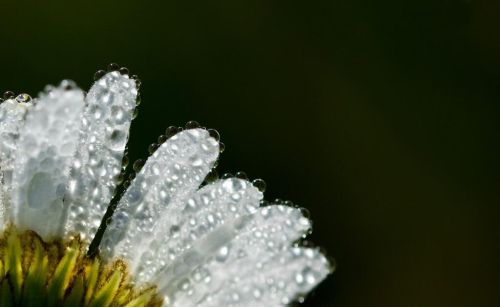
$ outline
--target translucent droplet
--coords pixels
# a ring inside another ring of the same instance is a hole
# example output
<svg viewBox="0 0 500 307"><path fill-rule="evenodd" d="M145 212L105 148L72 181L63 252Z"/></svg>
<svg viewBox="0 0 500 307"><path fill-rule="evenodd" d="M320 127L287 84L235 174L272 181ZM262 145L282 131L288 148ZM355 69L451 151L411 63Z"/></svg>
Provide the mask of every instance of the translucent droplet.
<svg viewBox="0 0 500 307"><path fill-rule="evenodd" d="M248 177L246 173L241 171L240 171L236 173L235 177L241 179L245 180L249 178Z"/></svg>
<svg viewBox="0 0 500 307"><path fill-rule="evenodd" d="M116 124L123 124L127 119L125 110L120 106L116 106L116 105L111 107L111 116L113 120Z"/></svg>
<svg viewBox="0 0 500 307"><path fill-rule="evenodd" d="M126 168L127 167L129 163L129 159L127 155L124 155L122 159L122 168Z"/></svg>
<svg viewBox="0 0 500 307"><path fill-rule="evenodd" d="M133 169L136 173L140 171L144 165L145 163L145 161L141 159L139 159L135 161L133 165Z"/></svg>
<svg viewBox="0 0 500 307"><path fill-rule="evenodd" d="M192 129L199 128L200 126L200 124L198 122L194 121L188 121L185 126L186 129Z"/></svg>
<svg viewBox="0 0 500 307"><path fill-rule="evenodd" d="M107 68L108 71L110 72L119 70L120 66L118 64L114 63L110 63Z"/></svg>
<svg viewBox="0 0 500 307"><path fill-rule="evenodd" d="M94 75L94 81L96 81L102 78L106 73L104 70L98 70Z"/></svg>
<svg viewBox="0 0 500 307"><path fill-rule="evenodd" d="M5 91L3 94L3 98L6 100L14 98L15 94L11 91Z"/></svg>
<svg viewBox="0 0 500 307"><path fill-rule="evenodd" d="M163 144L167 139L166 135L160 135L157 140L158 145L159 144Z"/></svg>
<svg viewBox="0 0 500 307"><path fill-rule="evenodd" d="M165 136L168 138L172 137L174 135L178 132L178 128L174 126L171 126L167 128L165 132Z"/></svg>
<svg viewBox="0 0 500 307"><path fill-rule="evenodd" d="M109 148L117 151L121 151L124 150L127 142L127 133L121 130L114 130L109 136Z"/></svg>
<svg viewBox="0 0 500 307"><path fill-rule="evenodd" d="M148 150L149 154L153 154L158 148L160 146L156 143L153 143L149 145Z"/></svg>
<svg viewBox="0 0 500 307"><path fill-rule="evenodd" d="M32 100L32 97L30 95L23 93L24 94L19 94L15 99L16 101L20 103L24 103L28 102Z"/></svg>
<svg viewBox="0 0 500 307"><path fill-rule="evenodd" d="M266 184L264 180L260 179L256 179L252 181L252 184L261 192L265 192L266 188Z"/></svg>
<svg viewBox="0 0 500 307"><path fill-rule="evenodd" d="M214 129L208 129L209 135L217 141L221 140L220 139L220 135L218 131Z"/></svg>
<svg viewBox="0 0 500 307"><path fill-rule="evenodd" d="M224 246L220 248L215 257L216 261L221 262L222 262L226 261L229 255L229 248L228 246Z"/></svg>
<svg viewBox="0 0 500 307"><path fill-rule="evenodd" d="M222 179L228 179L233 177L234 176L230 173L226 173L222 175L221 178Z"/></svg>
<svg viewBox="0 0 500 307"><path fill-rule="evenodd" d="M129 73L129 69L126 67L121 67L119 70L120 73L124 75L128 75Z"/></svg>

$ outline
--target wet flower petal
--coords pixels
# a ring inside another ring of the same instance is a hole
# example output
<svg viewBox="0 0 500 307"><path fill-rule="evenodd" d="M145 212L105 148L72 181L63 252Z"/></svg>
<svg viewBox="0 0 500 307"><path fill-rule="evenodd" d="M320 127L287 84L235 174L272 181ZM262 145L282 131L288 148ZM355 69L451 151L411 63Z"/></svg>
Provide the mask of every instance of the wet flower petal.
<svg viewBox="0 0 500 307"><path fill-rule="evenodd" d="M170 208L179 208L186 200L199 186L213 165L218 155L218 143L203 129L191 129L179 133L167 140L146 162L120 201L102 240L102 251L107 257L116 256L123 257L130 262L131 270L135 270L141 260L142 255L149 250L150 242L154 239L165 235L159 231L161 218L166 216L165 209Z"/></svg>
<svg viewBox="0 0 500 307"><path fill-rule="evenodd" d="M299 300L321 282L331 271L330 263L318 249L291 247L253 265L246 260L240 261L237 271L232 274L228 274L224 271L218 273L224 273L220 277L226 281L219 289L212 289L199 301L175 302L173 306L180 307L194 306L203 307L230 306L238 307L249 306L285 306L297 299Z"/></svg>
<svg viewBox="0 0 500 307"><path fill-rule="evenodd" d="M152 280L167 292L171 292L179 282L189 277L196 268L210 259L223 247L230 243L249 219L253 213L257 211L262 195L250 182L235 178L230 178L205 186L184 202L181 207L169 207L161 218L159 234L148 246L148 253L144 253L143 258L136 274L139 281L144 281Z"/></svg>
<svg viewBox="0 0 500 307"><path fill-rule="evenodd" d="M69 177L69 171L78 140L80 121L84 104L84 96L82 91L78 89L68 89L68 82L63 82L60 86L42 95L39 101L27 114L25 124L21 132L17 148L17 154L13 165L12 196L12 204L13 218L19 230L32 229L45 239L63 236L62 230L65 222L66 209L63 205L63 199Z"/></svg>
<svg viewBox="0 0 500 307"><path fill-rule="evenodd" d="M175 306L194 306L205 298L235 284L242 282L246 277L261 278L265 273L262 269L263 263L270 263L269 266L280 267L285 271L284 264L280 260L283 253L291 248L293 242L305 235L310 228L310 221L302 215L299 209L277 205L259 208L257 212L247 217L244 224L234 237L223 245L210 257L206 257L205 262L193 270L191 274L183 280L179 280L175 283L170 282L166 285L164 280L169 278L168 274L164 275L163 279L158 282L161 288L166 286L165 291L170 297ZM190 291L178 291L179 283L188 283ZM241 303L247 303L249 300L242 300Z"/></svg>
<svg viewBox="0 0 500 307"><path fill-rule="evenodd" d="M0 208L0 230L2 230L4 224L10 217L10 196L12 183L13 165L14 160L17 153L17 144L19 137L20 130L23 126L26 113L32 105L32 103L19 102L14 99L8 99L0 104L0 174L1 180L0 197L1 201Z"/></svg>
<svg viewBox="0 0 500 307"><path fill-rule="evenodd" d="M64 201L69 206L68 221L65 229L66 233L79 233L82 238L88 241L94 236L109 203L112 198L116 185L116 178L120 174L122 159L128 139L130 125L137 95L137 89L134 80L116 71L107 74L95 82L86 97L86 104L82 120L81 129L79 133L79 142L72 166L69 187Z"/></svg>

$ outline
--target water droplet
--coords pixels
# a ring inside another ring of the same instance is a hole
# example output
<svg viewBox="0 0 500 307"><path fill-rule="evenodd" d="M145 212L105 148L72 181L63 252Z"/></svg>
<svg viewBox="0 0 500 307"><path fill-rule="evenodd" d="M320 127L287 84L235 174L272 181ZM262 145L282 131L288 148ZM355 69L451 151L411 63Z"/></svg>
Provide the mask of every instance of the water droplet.
<svg viewBox="0 0 500 307"><path fill-rule="evenodd" d="M122 159L122 168L126 168L127 167L129 163L129 159L127 155L124 155Z"/></svg>
<svg viewBox="0 0 500 307"><path fill-rule="evenodd" d="M337 264L336 259L331 256L330 257L327 253L326 255L326 251L321 251L321 253L326 259L327 261L327 268L330 273L333 273L337 268ZM321 248L319 249L321 250Z"/></svg>
<svg viewBox="0 0 500 307"><path fill-rule="evenodd" d="M123 75L128 75L129 73L129 69L125 67L121 67L119 70L119 72Z"/></svg>
<svg viewBox="0 0 500 307"><path fill-rule="evenodd" d="M115 123L119 124L123 124L126 120L126 113L124 109L120 106L117 106L115 105L111 107L111 116Z"/></svg>
<svg viewBox="0 0 500 307"><path fill-rule="evenodd" d="M256 179L252 181L252 184L261 192L265 192L267 186L266 185L265 181L261 179Z"/></svg>
<svg viewBox="0 0 500 307"><path fill-rule="evenodd" d="M127 181L124 181L123 186L125 189L129 187L131 183L129 180L125 180Z"/></svg>
<svg viewBox="0 0 500 307"><path fill-rule="evenodd" d="M226 261L229 255L229 247L227 246L222 246L218 251L215 257L216 261L221 262L222 262Z"/></svg>
<svg viewBox="0 0 500 307"><path fill-rule="evenodd" d="M133 164L133 170L137 173L141 170L145 163L145 161L141 159L136 160Z"/></svg>
<svg viewBox="0 0 500 307"><path fill-rule="evenodd" d="M107 68L108 71L110 72L119 70L120 66L118 64L114 63L110 63Z"/></svg>
<svg viewBox="0 0 500 307"><path fill-rule="evenodd" d="M124 175L121 173L117 175L116 178L116 184L119 185L123 183L124 179Z"/></svg>
<svg viewBox="0 0 500 307"><path fill-rule="evenodd" d="M158 149L159 145L155 143L153 143L149 145L148 150L149 154L152 154Z"/></svg>
<svg viewBox="0 0 500 307"><path fill-rule="evenodd" d="M128 178L131 182L134 178L135 180L136 174L137 173L130 173L128 177Z"/></svg>
<svg viewBox="0 0 500 307"><path fill-rule="evenodd" d="M110 139L109 146L110 148L117 151L121 151L124 150L127 140L127 133L121 130L113 130L109 136L109 141Z"/></svg>
<svg viewBox="0 0 500 307"><path fill-rule="evenodd" d="M180 227L177 225L173 225L170 229L170 231L169 231L172 238L176 238L179 237Z"/></svg>
<svg viewBox="0 0 500 307"><path fill-rule="evenodd" d="M167 139L166 135L160 135L157 140L158 144L163 144Z"/></svg>
<svg viewBox="0 0 500 307"><path fill-rule="evenodd" d="M300 208L300 211L303 216L308 219L312 218L311 217L310 211L306 208L302 208L304 207Z"/></svg>
<svg viewBox="0 0 500 307"><path fill-rule="evenodd" d="M225 144L221 142L219 142L219 149L220 153L223 153L225 149Z"/></svg>
<svg viewBox="0 0 500 307"><path fill-rule="evenodd" d="M192 129L199 128L200 126L200 125L198 122L194 121L189 121L185 124L185 128L188 129Z"/></svg>
<svg viewBox="0 0 500 307"><path fill-rule="evenodd" d="M208 129L209 135L217 141L221 140L220 139L220 135L218 131L214 129Z"/></svg>
<svg viewBox="0 0 500 307"><path fill-rule="evenodd" d="M96 81L102 78L106 73L104 70L98 70L94 75L94 81Z"/></svg>
<svg viewBox="0 0 500 307"><path fill-rule="evenodd" d="M136 105L139 106L141 104L142 100L142 98L140 94L139 93L136 97Z"/></svg>
<svg viewBox="0 0 500 307"><path fill-rule="evenodd" d="M136 87L139 88L140 88L140 87L142 83L140 79L139 78L135 78Z"/></svg>
<svg viewBox="0 0 500 307"><path fill-rule="evenodd" d="M169 138L176 134L178 132L178 128L174 126L171 126L167 128L165 132L166 137Z"/></svg>
<svg viewBox="0 0 500 307"><path fill-rule="evenodd" d="M15 94L11 91L5 91L3 95L3 98L6 100L14 98Z"/></svg>
<svg viewBox="0 0 500 307"><path fill-rule="evenodd" d="M249 178L248 177L246 173L241 171L239 172L237 172L235 176L237 178L245 180Z"/></svg>
<svg viewBox="0 0 500 307"><path fill-rule="evenodd" d="M221 178L222 179L228 179L233 177L234 176L230 173L226 173L222 175Z"/></svg>
<svg viewBox="0 0 500 307"><path fill-rule="evenodd" d="M63 89L68 91L71 90L76 89L77 87L76 83L70 80L63 80L60 85Z"/></svg>
<svg viewBox="0 0 500 307"><path fill-rule="evenodd" d="M316 277L314 272L311 268L307 267L302 271L302 274L306 282L311 285L314 284L315 284L317 278Z"/></svg>
<svg viewBox="0 0 500 307"><path fill-rule="evenodd" d="M257 288L255 289L254 289L252 293L253 293L254 298L259 299L262 295L261 290Z"/></svg>
<svg viewBox="0 0 500 307"><path fill-rule="evenodd" d="M24 94L19 94L15 99L16 101L20 103L24 103L28 102L32 100L32 97L30 95L23 93Z"/></svg>

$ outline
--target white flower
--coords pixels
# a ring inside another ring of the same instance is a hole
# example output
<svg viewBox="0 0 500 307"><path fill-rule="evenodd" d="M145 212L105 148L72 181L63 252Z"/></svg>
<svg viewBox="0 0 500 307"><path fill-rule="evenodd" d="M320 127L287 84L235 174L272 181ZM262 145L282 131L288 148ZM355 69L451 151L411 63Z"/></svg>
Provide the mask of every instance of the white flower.
<svg viewBox="0 0 500 307"><path fill-rule="evenodd" d="M199 188L219 156L219 143L204 129L194 128L181 131L167 139L147 160L116 204L112 219L105 219L107 227L100 243L100 258L109 263L115 258L124 259L134 285L153 285L166 306L186 307L195 306L283 306L306 294L327 276L331 270L328 261L318 249L301 247L294 243L310 232L310 222L299 209L278 204L260 206L264 194L247 180L233 178L217 180ZM99 78L86 95L69 81L63 81L59 87L48 87L37 99L30 101L27 96L11 97L0 105L0 153L1 197L0 228L14 227L20 232L33 230L46 242L79 236L86 247L97 233L123 170L122 163L137 97L136 80L115 70Z"/></svg>

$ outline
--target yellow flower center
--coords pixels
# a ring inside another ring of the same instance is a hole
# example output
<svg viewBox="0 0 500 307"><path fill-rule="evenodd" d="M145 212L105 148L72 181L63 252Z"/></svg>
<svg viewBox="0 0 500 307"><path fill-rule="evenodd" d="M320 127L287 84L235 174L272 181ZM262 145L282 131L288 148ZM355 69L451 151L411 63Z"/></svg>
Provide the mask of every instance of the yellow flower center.
<svg viewBox="0 0 500 307"><path fill-rule="evenodd" d="M57 240L50 242L45 242L33 231L18 232L15 227L9 226L0 237L0 306L90 306L94 307L111 306L137 307L148 306L162 306L162 299L158 295L154 286L136 287L130 280L126 264L120 259L104 264L98 256L92 258L85 256L84 247L78 236L65 241Z"/></svg>

